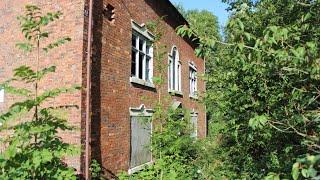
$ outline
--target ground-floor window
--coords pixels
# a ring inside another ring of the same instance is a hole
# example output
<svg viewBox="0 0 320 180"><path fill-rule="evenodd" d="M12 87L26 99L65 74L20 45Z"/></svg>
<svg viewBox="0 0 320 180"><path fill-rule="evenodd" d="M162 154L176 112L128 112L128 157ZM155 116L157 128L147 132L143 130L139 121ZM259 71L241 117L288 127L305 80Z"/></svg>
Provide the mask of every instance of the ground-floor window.
<svg viewBox="0 0 320 180"><path fill-rule="evenodd" d="M131 143L130 164L130 169L129 171L133 172L141 169L144 164L151 162L152 158L151 150L150 149L151 137L152 127L150 119L152 115L152 110L146 110L143 105L138 108L134 109L132 108L130 109L131 137Z"/></svg>
<svg viewBox="0 0 320 180"><path fill-rule="evenodd" d="M198 113L194 112L192 112L191 115L190 121L191 119L191 124L192 128L191 137L197 138L198 134L198 129L197 131L198 127L197 129L198 121Z"/></svg>

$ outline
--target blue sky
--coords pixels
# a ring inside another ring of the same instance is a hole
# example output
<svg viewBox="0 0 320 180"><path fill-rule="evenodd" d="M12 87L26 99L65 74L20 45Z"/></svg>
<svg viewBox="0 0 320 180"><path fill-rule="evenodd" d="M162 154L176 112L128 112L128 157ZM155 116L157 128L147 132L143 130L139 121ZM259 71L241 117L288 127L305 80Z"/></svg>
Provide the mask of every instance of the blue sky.
<svg viewBox="0 0 320 180"><path fill-rule="evenodd" d="M228 13L225 9L227 8L227 5L221 2L221 0L170 0L173 4L178 3L182 4L186 9L197 9L201 10L203 9L211 11L212 13L218 17L219 22L220 26L224 26L225 25L228 18Z"/></svg>

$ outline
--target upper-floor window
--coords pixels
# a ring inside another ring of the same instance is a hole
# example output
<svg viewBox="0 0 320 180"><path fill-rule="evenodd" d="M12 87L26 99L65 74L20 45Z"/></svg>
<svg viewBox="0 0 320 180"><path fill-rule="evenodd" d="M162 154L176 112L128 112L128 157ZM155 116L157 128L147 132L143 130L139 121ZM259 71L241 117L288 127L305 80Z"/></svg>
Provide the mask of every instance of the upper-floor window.
<svg viewBox="0 0 320 180"><path fill-rule="evenodd" d="M153 74L152 75L153 53L152 42L142 35L135 31L133 31L132 36L132 57L131 59L132 63L131 68L131 76L134 77L150 82L151 82Z"/></svg>
<svg viewBox="0 0 320 180"><path fill-rule="evenodd" d="M190 93L190 97L196 97L197 95L197 70L194 64L193 63L189 63L189 79Z"/></svg>
<svg viewBox="0 0 320 180"><path fill-rule="evenodd" d="M154 88L154 86L152 82L153 74L153 44L154 36L149 32L144 24L140 25L133 21L131 22L132 26L132 42L131 47L132 45L131 64L131 73L130 82L150 87Z"/></svg>
<svg viewBox="0 0 320 180"><path fill-rule="evenodd" d="M181 92L181 63L179 59L179 53L177 48L175 47L173 47L171 52L169 56L168 76L168 83L169 91L177 91Z"/></svg>

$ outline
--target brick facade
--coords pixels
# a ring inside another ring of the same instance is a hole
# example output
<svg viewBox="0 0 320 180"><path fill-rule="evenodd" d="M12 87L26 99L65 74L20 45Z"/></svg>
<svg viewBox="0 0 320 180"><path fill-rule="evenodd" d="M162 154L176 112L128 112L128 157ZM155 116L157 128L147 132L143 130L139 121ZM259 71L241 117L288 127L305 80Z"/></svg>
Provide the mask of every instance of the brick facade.
<svg viewBox="0 0 320 180"><path fill-rule="evenodd" d="M83 53L84 14L84 0L45 0L0 0L0 7L0 83L12 76L12 70L22 65L28 65L34 67L36 62L34 58L35 54L26 54L16 48L15 44L24 40L22 33L21 33L17 16L22 15L26 4L32 4L37 5L43 9L43 12L60 11L64 13L61 19L49 25L48 29L52 32L51 36L51 40L67 36L71 37L72 41L64 45L49 52L47 55L41 54L40 61L41 68L47 67L53 65L57 66L57 73L51 74L45 79L40 82L39 87L41 90L52 88L60 87L64 86L69 87L74 84L82 85L82 69L83 63L82 59ZM69 112L69 123L81 129L81 115L83 106L81 106L81 92L77 92L70 94L66 94L53 100L54 105L65 104L79 105L79 109L74 109ZM81 137L80 130L76 130L71 132L67 132L61 135L66 142L74 144L80 145L81 141ZM0 113L5 111L13 102L17 100L16 97L12 97L5 93L5 99L4 103L0 103ZM80 157L76 157L68 158L67 163L80 170Z"/></svg>
<svg viewBox="0 0 320 180"><path fill-rule="evenodd" d="M167 92L168 86L166 82L164 89L166 94L172 101L180 101L185 108L192 109L198 112L198 137L206 137L205 107L189 97L189 61L193 61L197 67L199 75L204 73L204 61L194 55L194 44L176 35L175 30L178 25L186 23L185 21L172 5L166 0L159 1L149 0L94 0L94 5L92 71L92 93L91 151L92 157L100 161L104 169L112 175L129 169L130 149L130 122L129 107L137 108L142 104L151 109L154 103L149 99L157 99L157 89L150 89L130 83L129 79L131 74L131 42L132 34L131 19L140 24L166 16L161 23L165 30L165 34L160 42L166 46L168 54L174 44L178 49L182 66L182 88L183 96L172 96ZM49 77L41 83L40 87L47 88L62 86L68 86L72 84L82 84L83 91L63 96L54 100L55 105L69 103L79 105L79 110L73 110L70 114L70 124L80 127L81 131L70 132L62 135L65 141L76 144L84 145L85 109L86 56L87 34L87 6L88 0L61 0L57 1L53 0L2 0L0 4L0 17L5 20L0 22L0 82L12 76L12 69L24 64L34 66L33 56L24 54L15 48L15 42L23 40L16 18L23 10L26 3L36 4L43 8L45 12L59 10L64 13L62 19L50 25L55 38L67 35L73 38L71 42L50 52L47 56L42 58L41 66L56 65L58 73ZM115 18L112 22L103 16L103 8L110 3L115 9ZM83 172L84 163L82 155L68 160L74 167ZM4 111L15 100L6 94L5 103L0 103L0 112ZM204 82L199 79L198 84L198 90L200 94L204 92L205 88ZM153 76L158 76L156 71Z"/></svg>
<svg viewBox="0 0 320 180"><path fill-rule="evenodd" d="M110 172L117 173L122 170L128 170L129 166L130 152L130 122L129 107L136 108L143 104L152 110L155 101L149 101L157 99L158 95L156 90L130 83L129 78L131 75L131 46L132 32L131 19L140 24L145 23L166 16L160 25L164 27L164 35L160 42L167 47L168 54L174 45L178 48L182 65L182 88L183 96L170 96L167 90L168 86L167 82L163 88L162 88L169 97L173 100L180 101L185 108L197 110L198 114L198 135L202 137L206 136L206 130L205 111L204 106L189 98L189 68L188 61L193 60L197 67L199 75L204 73L204 61L194 55L194 49L191 43L176 35L175 31L176 27L184 23L177 11L170 6L167 1L141 0L104 0L103 5L111 4L115 9L114 21L110 21L106 18L102 18L96 19L94 28L99 37L94 39L95 51L93 55L94 65L96 69L93 72L94 76L92 82L94 83L93 88L93 106L94 118L92 124L93 150L93 157L101 161L104 167ZM200 93L205 91L204 82L200 80L198 83L198 89ZM99 8L96 8L96 13L100 14ZM154 76L159 75L155 71Z"/></svg>

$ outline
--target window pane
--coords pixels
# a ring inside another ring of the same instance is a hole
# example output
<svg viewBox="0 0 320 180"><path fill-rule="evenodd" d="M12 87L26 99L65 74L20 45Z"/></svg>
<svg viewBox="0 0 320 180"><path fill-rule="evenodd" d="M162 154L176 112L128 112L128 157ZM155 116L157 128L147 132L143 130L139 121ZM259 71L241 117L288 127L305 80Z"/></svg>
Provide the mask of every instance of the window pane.
<svg viewBox="0 0 320 180"><path fill-rule="evenodd" d="M142 51L143 51L143 48L144 42L140 37L139 40L139 50Z"/></svg>
<svg viewBox="0 0 320 180"><path fill-rule="evenodd" d="M150 122L146 123L144 123L144 119L142 119L147 117L131 117L131 153L130 164L130 168L133 168L151 161L151 154L150 147L147 147L150 145L151 139L150 140L151 132L151 124Z"/></svg>
<svg viewBox="0 0 320 180"><path fill-rule="evenodd" d="M180 87L180 64L178 64L177 69L177 87L178 85L177 90L181 91L179 90L181 90Z"/></svg>
<svg viewBox="0 0 320 180"><path fill-rule="evenodd" d="M169 58L168 71L168 87L170 91L171 89L171 69L172 61L170 57Z"/></svg>
<svg viewBox="0 0 320 180"><path fill-rule="evenodd" d="M136 35L133 34L132 37L132 47L135 47L136 49L136 37L137 39Z"/></svg>
<svg viewBox="0 0 320 180"><path fill-rule="evenodd" d="M192 77L192 70L190 67L189 71L190 71L189 75L189 79L190 83L189 82L190 86L190 94L192 95L193 94L192 89L193 89L192 84L193 84Z"/></svg>
<svg viewBox="0 0 320 180"><path fill-rule="evenodd" d="M136 54L137 52L133 50L132 49L132 53L131 56L132 54L131 61L131 74L132 76L136 76Z"/></svg>
<svg viewBox="0 0 320 180"><path fill-rule="evenodd" d="M138 76L141 80L143 77L143 60L145 55L143 53L139 53L139 76Z"/></svg>
<svg viewBox="0 0 320 180"><path fill-rule="evenodd" d="M150 49L151 49L150 45L147 45L146 48L146 53L147 55L151 55L150 52L151 54Z"/></svg>
<svg viewBox="0 0 320 180"><path fill-rule="evenodd" d="M176 68L175 58L173 58L172 69L172 87L173 85L172 89L175 90L176 90L176 70L175 66Z"/></svg>
<svg viewBox="0 0 320 180"><path fill-rule="evenodd" d="M173 51L172 56L174 62L176 59L176 48L174 48Z"/></svg>
<svg viewBox="0 0 320 180"><path fill-rule="evenodd" d="M147 56L146 59L146 69L145 73L146 77L145 76L146 80L145 78L146 81L150 81L149 77L150 79L150 59L151 61L150 57Z"/></svg>

